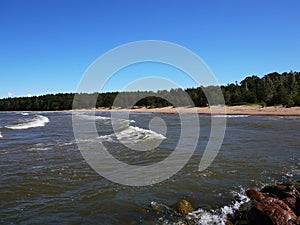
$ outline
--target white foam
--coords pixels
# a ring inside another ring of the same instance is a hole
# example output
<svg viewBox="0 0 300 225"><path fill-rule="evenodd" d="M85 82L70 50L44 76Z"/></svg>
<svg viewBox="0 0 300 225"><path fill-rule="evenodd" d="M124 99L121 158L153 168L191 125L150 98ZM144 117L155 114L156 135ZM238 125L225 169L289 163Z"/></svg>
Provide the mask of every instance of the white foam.
<svg viewBox="0 0 300 225"><path fill-rule="evenodd" d="M27 149L27 151L31 152L40 151L45 151L50 150L53 148L51 147L35 147Z"/></svg>
<svg viewBox="0 0 300 225"><path fill-rule="evenodd" d="M66 146L73 145L75 143L73 142L67 142L59 144L59 146Z"/></svg>
<svg viewBox="0 0 300 225"><path fill-rule="evenodd" d="M111 142L116 141L117 138L120 141L129 143L133 141L133 142L141 140L152 139L165 139L166 137L151 130L147 130L136 126L130 126L131 123L135 123L137 121L131 120L123 119L92 115L84 114L80 114L76 115L79 116L84 119L93 120L112 121L115 129L115 133L114 134L106 135L99 136L99 139L103 141L107 141Z"/></svg>
<svg viewBox="0 0 300 225"><path fill-rule="evenodd" d="M6 128L16 130L20 130L32 128L37 127L41 127L45 126L45 124L49 122L49 119L47 117L40 115L38 115L33 118L29 119L27 119L18 124L13 125L9 126L5 126Z"/></svg>
<svg viewBox="0 0 300 225"><path fill-rule="evenodd" d="M225 225L227 220L228 215L233 215L235 211L239 209L241 205L251 200L245 195L245 191L242 188L240 192L233 192L233 194L238 200L233 201L229 206L223 206L222 208L215 210L210 210L210 211L202 209L201 208L193 212L188 214L187 218L190 220L197 221L197 223L195 224L202 225L202 224L209 225L215 225L213 224Z"/></svg>
<svg viewBox="0 0 300 225"><path fill-rule="evenodd" d="M108 117L99 116L84 114L76 114L76 116L78 116L82 118L82 119L97 120L95 119L104 120L110 120L110 118Z"/></svg>
<svg viewBox="0 0 300 225"><path fill-rule="evenodd" d="M151 140L161 140L166 139L166 137L151 130L147 130L139 127L133 126L126 126L128 127L124 127L124 129L119 130L114 134L99 136L99 139L103 141L113 142L120 141L120 142L129 144L132 143L136 143L140 141Z"/></svg>
<svg viewBox="0 0 300 225"><path fill-rule="evenodd" d="M103 135L98 137L98 141L121 143L132 149L139 150L143 151L146 149L151 149L156 147L162 140L167 138L164 135L156 133L155 131L150 130L141 128L137 126L131 126L130 124L135 122L134 120L130 120L122 118L118 118L110 117L100 116L85 114L75 114L82 119L98 121L104 122L105 124L109 123L113 125L114 133L110 134ZM140 146L144 146L145 148L142 147Z"/></svg>
<svg viewBox="0 0 300 225"><path fill-rule="evenodd" d="M230 115L226 114L224 115L212 115L213 117L220 118L225 118L223 117L228 118L245 118L250 116L248 115Z"/></svg>
<svg viewBox="0 0 300 225"><path fill-rule="evenodd" d="M115 135L111 134L109 135L104 135L97 137L101 140L100 141L112 142L116 142L115 137Z"/></svg>
<svg viewBox="0 0 300 225"><path fill-rule="evenodd" d="M81 118L83 119L92 120L96 120L109 121L113 119L115 121L122 122L135 123L135 121L134 120L130 120L122 119L114 118L102 116L91 115L87 114L78 113L74 115L76 115L76 116Z"/></svg>
<svg viewBox="0 0 300 225"><path fill-rule="evenodd" d="M21 113L21 115L22 115L26 116L30 114L28 113Z"/></svg>
<svg viewBox="0 0 300 225"><path fill-rule="evenodd" d="M3 138L1 131L0 133L0 138Z"/></svg>
<svg viewBox="0 0 300 225"><path fill-rule="evenodd" d="M220 215L214 211L207 211L202 209L198 209L198 210L192 213L190 213L196 215L197 218L198 216L199 221L195 224L203 225L201 224L212 225L216 224L221 225L225 225L226 221L226 216L223 216L221 213Z"/></svg>
<svg viewBox="0 0 300 225"><path fill-rule="evenodd" d="M126 139L129 141L133 140L152 139L163 139L167 138L163 135L161 134L159 134L151 130L147 130L139 127L130 126L126 129L125 129L118 133L118 139ZM128 140L129 136L131 140Z"/></svg>

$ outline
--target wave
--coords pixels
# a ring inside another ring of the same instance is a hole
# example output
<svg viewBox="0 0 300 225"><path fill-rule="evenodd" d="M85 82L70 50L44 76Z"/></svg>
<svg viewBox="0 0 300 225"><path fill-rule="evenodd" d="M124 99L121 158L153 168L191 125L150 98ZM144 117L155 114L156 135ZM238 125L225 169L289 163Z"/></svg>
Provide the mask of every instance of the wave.
<svg viewBox="0 0 300 225"><path fill-rule="evenodd" d="M109 121L113 120L119 122L131 123L135 123L137 121L133 120L129 120L117 118L114 118L102 116L91 115L80 113L76 113L75 115L80 118L90 120L95 120L95 121L99 120L103 122L105 121Z"/></svg>
<svg viewBox="0 0 300 225"><path fill-rule="evenodd" d="M1 132L0 133L0 138L3 138L3 136Z"/></svg>
<svg viewBox="0 0 300 225"><path fill-rule="evenodd" d="M96 119L101 120L110 120L110 118L108 117L98 116L85 114L83 113L78 113L74 114L78 117L79 117L83 119L94 120L98 120Z"/></svg>
<svg viewBox="0 0 300 225"><path fill-rule="evenodd" d="M151 149L155 149L166 138L164 135L156 133L156 132L138 127L134 126L127 126L120 130L115 130L115 133L108 135L99 136L100 141L110 142L121 143L129 148L133 150L142 151L147 151Z"/></svg>
<svg viewBox="0 0 300 225"><path fill-rule="evenodd" d="M230 204L214 210L208 210L200 208L190 213L186 216L181 219L177 224L181 224L180 221L184 224L194 224L217 225L225 225L229 217L234 215L235 212L240 209L242 205L250 201L250 199L246 196L245 191L242 187L239 192L231 192L235 200L230 203ZM165 224L174 224L172 220L174 216L174 210L163 204L152 201L150 205L151 205L152 209L157 210L157 208L162 208L163 206L165 210L161 211L163 215L159 218L159 222L160 221L164 220Z"/></svg>
<svg viewBox="0 0 300 225"><path fill-rule="evenodd" d="M99 136L99 139L102 141L115 142L120 141L120 142L129 144L132 143L136 143L140 141L143 141L152 139L156 139L161 140L166 139L166 137L151 130L147 130L139 127L133 126L126 126L128 127L123 127L123 129L116 130L114 134Z"/></svg>
<svg viewBox="0 0 300 225"><path fill-rule="evenodd" d="M230 115L227 114L223 115L213 115L213 117L224 118L224 117L227 118L242 118L249 117L249 115Z"/></svg>
<svg viewBox="0 0 300 225"><path fill-rule="evenodd" d="M51 147L33 147L26 150L30 152L41 151L45 151L50 150L53 148Z"/></svg>
<svg viewBox="0 0 300 225"><path fill-rule="evenodd" d="M45 126L45 124L49 122L49 120L46 116L38 115L33 118L29 119L26 119L21 122L21 123L13 125L7 126L5 126L6 128L14 130L20 130L32 128L37 127L41 127Z"/></svg>
<svg viewBox="0 0 300 225"><path fill-rule="evenodd" d="M143 149L141 145L147 146L148 149L155 147L164 139L167 138L163 135L151 130L141 128L137 126L132 126L131 124L137 121L125 119L91 115L83 114L78 114L82 119L86 119L91 120L100 121L101 123L108 124L108 123L113 124L114 129L114 133L100 136L97 138L102 142L117 142L115 143L121 142L129 147L134 149L138 148L139 150ZM136 146L139 145L139 147Z"/></svg>
<svg viewBox="0 0 300 225"><path fill-rule="evenodd" d="M213 210L209 210L199 209L191 213L187 216L187 219L195 221L197 221L197 224L201 224L212 225L214 224L225 225L228 219L228 216L233 216L236 210L239 210L242 205L250 201L250 199L246 196L244 188L243 190L242 188L240 192L232 192L235 200L230 204L228 206L226 205L219 209Z"/></svg>

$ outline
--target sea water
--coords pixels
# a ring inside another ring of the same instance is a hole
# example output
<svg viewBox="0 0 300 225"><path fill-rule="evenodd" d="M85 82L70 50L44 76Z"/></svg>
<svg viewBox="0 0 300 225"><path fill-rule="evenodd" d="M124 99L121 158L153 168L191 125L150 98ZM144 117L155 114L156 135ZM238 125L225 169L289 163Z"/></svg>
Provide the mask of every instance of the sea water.
<svg viewBox="0 0 300 225"><path fill-rule="evenodd" d="M155 205L160 204L172 209L182 198L192 202L195 211L188 216L199 224L225 224L227 214L231 214L244 202L249 201L244 194L246 188L257 188L280 181L295 180L300 179L300 117L228 115L225 137L219 153L211 165L205 171L198 171L198 166L209 138L211 118L209 115L200 115L200 134L195 153L182 170L170 178L160 183L138 187L126 186L111 182L94 171L85 160L78 149L77 142L92 143L102 142L115 158L129 164L142 166L152 164L163 160L174 151L180 138L181 126L180 117L175 114L130 114L130 119L117 121L117 129L113 129L110 113L77 113L84 120L92 120L96 124L97 136L88 134L80 140L75 141L72 125L72 114L67 112L36 112L16 113L0 113L0 168L1 173L0 184L0 224L176 224L172 219L171 213L166 210L163 215L152 210ZM158 117L164 122L161 129L151 130L150 121ZM144 144L151 151L137 151L130 149L131 144ZM185 141L186 147L191 143Z"/></svg>

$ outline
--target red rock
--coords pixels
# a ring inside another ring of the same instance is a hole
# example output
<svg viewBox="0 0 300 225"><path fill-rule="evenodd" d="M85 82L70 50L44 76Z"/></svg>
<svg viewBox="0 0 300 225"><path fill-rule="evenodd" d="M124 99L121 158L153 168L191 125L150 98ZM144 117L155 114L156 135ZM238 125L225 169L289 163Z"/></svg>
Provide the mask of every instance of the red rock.
<svg viewBox="0 0 300 225"><path fill-rule="evenodd" d="M278 193L278 197L281 199L292 197L293 198L300 198L300 194L298 190L292 185L288 186L281 185L277 185L278 189L280 192Z"/></svg>
<svg viewBox="0 0 300 225"><path fill-rule="evenodd" d="M300 198L300 194L298 190L292 185L293 186L289 186L286 190L286 195L290 195L287 197Z"/></svg>
<svg viewBox="0 0 300 225"><path fill-rule="evenodd" d="M292 225L296 224L294 222L297 218L295 214L289 206L281 200L269 197L268 197L259 202L253 207L252 207L247 216L248 222L251 225Z"/></svg>
<svg viewBox="0 0 300 225"><path fill-rule="evenodd" d="M275 186L267 186L262 189L261 190L262 193L266 193L273 197L277 197L280 199L282 199L290 197L296 198L300 198L300 194L296 187L293 185L285 186L287 185L279 185Z"/></svg>
<svg viewBox="0 0 300 225"><path fill-rule="evenodd" d="M285 203L294 211L296 210L296 206L297 200L296 198L289 197L281 200Z"/></svg>
<svg viewBox="0 0 300 225"><path fill-rule="evenodd" d="M293 221L293 225L300 225L300 216Z"/></svg>
<svg viewBox="0 0 300 225"><path fill-rule="evenodd" d="M256 190L252 189L249 190L248 191L247 189L246 194L251 200L262 201L265 197L262 193Z"/></svg>
<svg viewBox="0 0 300 225"><path fill-rule="evenodd" d="M287 189L287 186L285 185L277 185L278 190L279 190L283 191Z"/></svg>

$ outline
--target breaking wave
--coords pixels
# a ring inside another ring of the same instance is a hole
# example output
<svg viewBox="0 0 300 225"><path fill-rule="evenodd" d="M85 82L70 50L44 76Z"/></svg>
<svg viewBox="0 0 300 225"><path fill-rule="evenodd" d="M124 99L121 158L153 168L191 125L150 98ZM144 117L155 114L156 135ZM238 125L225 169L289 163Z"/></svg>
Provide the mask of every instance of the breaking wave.
<svg viewBox="0 0 300 225"><path fill-rule="evenodd" d="M163 140L167 138L163 135L151 130L142 128L135 125L135 126L131 125L137 121L124 119L100 116L84 115L85 114L79 116L83 119L94 120L102 125L106 125L110 124L113 125L114 129L113 133L109 134L105 134L98 136L98 140L102 142L113 142L118 143L120 142L128 147L132 148L136 150L142 150L143 152L144 147L148 149L155 147Z"/></svg>
<svg viewBox="0 0 300 225"><path fill-rule="evenodd" d="M49 119L46 117L41 115L37 115L32 118L30 118L22 120L21 119L19 123L13 125L5 126L6 128L14 130L20 130L32 128L37 127L41 127L45 126L45 124L49 122Z"/></svg>
<svg viewBox="0 0 300 225"><path fill-rule="evenodd" d="M232 194L235 200L229 204L217 209L208 210L200 208L190 213L186 217L182 216L182 219L175 223L173 221L174 215L178 215L174 210L163 204L155 202L156 201L151 202L151 208L155 210L159 209L160 212L164 212L162 216L157 220L164 223L158 223L160 224L184 224L207 225L225 225L229 217L233 216L236 211L239 210L242 205L250 201L250 199L246 196L245 191L242 187L239 192L233 191ZM160 210L163 208L165 210Z"/></svg>
<svg viewBox="0 0 300 225"><path fill-rule="evenodd" d="M108 122L110 122L112 120L119 122L128 123L135 123L135 121L133 120L120 119L107 117L103 116L90 115L86 114L78 113L76 114L75 114L77 118L83 118L81 119L100 121L105 122L103 121Z"/></svg>
<svg viewBox="0 0 300 225"><path fill-rule="evenodd" d="M228 206L226 205L219 209L207 211L209 210L199 209L193 212L188 215L188 219L193 219L197 220L197 225L205 224L208 225L218 224L221 225L225 225L228 219L228 216L233 216L236 210L239 210L242 205L250 201L250 199L246 196L244 188L243 190L242 188L240 192L232 192L233 195L235 200L230 204Z"/></svg>
<svg viewBox="0 0 300 225"><path fill-rule="evenodd" d="M133 142L135 143L139 141L147 140L152 139L161 139L159 140L166 139L165 135L159 134L151 130L147 130L139 127L133 126L126 126L128 127L123 127L123 129L116 130L116 133L114 134L99 136L100 141L106 141L113 142L122 141L120 142L129 144Z"/></svg>
<svg viewBox="0 0 300 225"><path fill-rule="evenodd" d="M117 142L121 142L128 145L132 144L136 144L139 142L151 141L158 140L162 140L167 138L164 135L156 133L155 131L150 130L141 128L137 126L135 126L129 125L136 122L133 120L117 119L113 119L114 126L116 131L112 134L99 136L100 141ZM105 117L106 121L107 117Z"/></svg>
<svg viewBox="0 0 300 225"><path fill-rule="evenodd" d="M224 118L224 117L227 118L242 118L249 117L249 115L232 115L227 114L223 115L213 115L213 117Z"/></svg>

